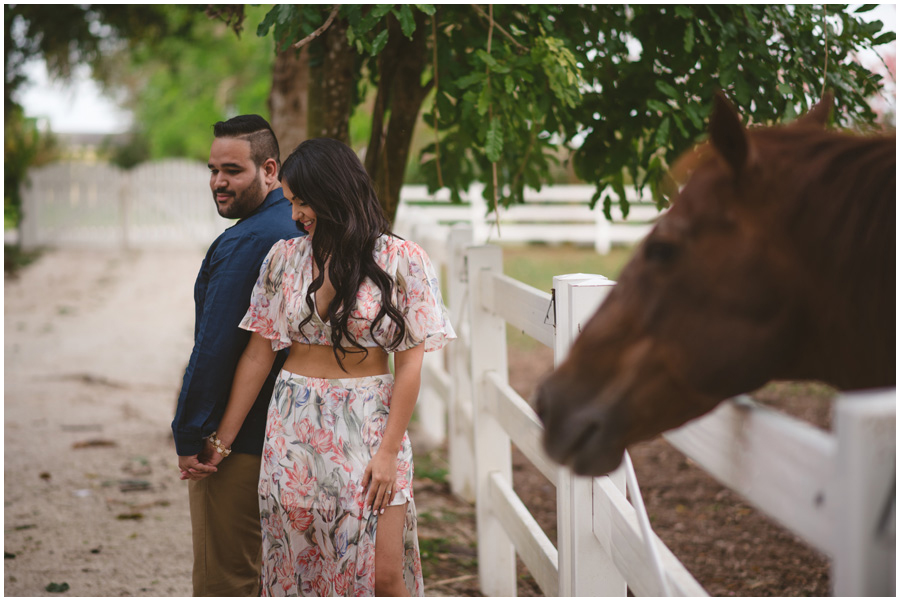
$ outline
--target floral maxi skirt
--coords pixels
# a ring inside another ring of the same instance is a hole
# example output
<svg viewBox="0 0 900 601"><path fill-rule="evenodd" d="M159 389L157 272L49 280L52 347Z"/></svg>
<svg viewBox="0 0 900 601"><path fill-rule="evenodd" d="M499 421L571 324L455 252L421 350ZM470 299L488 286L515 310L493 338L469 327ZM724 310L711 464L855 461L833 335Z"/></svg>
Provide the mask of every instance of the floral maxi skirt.
<svg viewBox="0 0 900 601"><path fill-rule="evenodd" d="M393 388L392 375L339 379L310 378L282 370L269 407L259 486L263 547L261 596L373 596L377 516L364 503L366 496L361 484L365 469L381 443L388 416ZM416 515L412 492L413 469L411 444L405 434L398 458L397 482L391 505L407 505L404 533L403 577L412 596L424 596L416 527Z"/></svg>

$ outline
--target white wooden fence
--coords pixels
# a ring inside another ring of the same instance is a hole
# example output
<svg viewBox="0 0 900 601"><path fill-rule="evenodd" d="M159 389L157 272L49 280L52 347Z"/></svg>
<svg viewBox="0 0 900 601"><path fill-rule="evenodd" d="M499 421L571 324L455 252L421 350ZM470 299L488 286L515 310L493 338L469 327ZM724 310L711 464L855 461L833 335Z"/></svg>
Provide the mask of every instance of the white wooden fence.
<svg viewBox="0 0 900 601"><path fill-rule="evenodd" d="M546 595L625 596L626 586L636 595L706 595L704 590L654 534L650 549L641 533L638 515L626 495L623 467L607 478L580 478L550 462L540 444L542 427L532 408L507 385L506 323L510 324L554 349L555 363L561 361L582 325L603 299L613 283L601 277L579 274L554 277L552 296L503 275L501 249L493 246L470 246L472 231L457 225L446 239L417 239L444 270L448 305L460 339L448 347L446 356L428 357L419 411L423 423L435 437L448 436L451 487L458 495L476 501L481 592L491 596L515 596L515 554L521 557ZM895 588L895 390L844 395L837 401L832 434L742 398L727 402L709 414L665 435L671 443L717 479L832 559L832 581L834 595L893 595ZM557 488L558 546L553 546L512 489L510 446L512 441ZM652 561L655 548L661 561Z"/></svg>
<svg viewBox="0 0 900 601"><path fill-rule="evenodd" d="M600 253L607 253L613 244L632 244L641 239L648 233L652 223L660 214L649 195L640 196L634 188L627 188L626 193L630 202L630 211L626 219L616 204L612 211L613 222L607 220L600 206L591 210L589 202L596 189L589 185L559 185L545 186L539 191L525 188L525 203L499 209L499 229L497 225L497 213L490 209L483 197L484 185L474 184L462 196L464 203L451 203L448 189L443 189L433 194L428 193L426 186L404 185L395 222L395 231L402 231L415 240L422 236L447 236L452 224L467 223L472 227L474 244L484 244L492 241L513 242L537 242L560 243L564 242L592 245Z"/></svg>
<svg viewBox="0 0 900 601"><path fill-rule="evenodd" d="M217 214L208 184L208 173L205 166L194 161L167 160L142 165L128 171L104 164L89 164L73 162L52 164L29 172L29 182L23 187L23 218L20 227L20 243L26 249L42 246L67 247L113 248L206 247L231 223Z"/></svg>
<svg viewBox="0 0 900 601"><path fill-rule="evenodd" d="M29 172L28 182L23 189L23 219L20 229L21 245L27 249L43 246L109 248L205 247L231 223L217 215L208 186L207 166L195 161L167 160L143 164L129 171L104 164L56 163ZM633 208L626 221L616 206L611 224L601 210L588 207L594 187L574 185L547 186L540 191L526 190L526 203L500 210L500 233L494 226L496 214L490 213L482 196L483 186L476 184L463 194L464 204L450 203L447 189L430 195L424 186L404 185L394 227L416 240L421 232L446 234L453 223L468 223L472 226L474 242L480 244L499 239L510 242L540 241L553 243L568 242L593 245L599 252L608 252L612 244L632 243L645 235L658 212L648 198L638 198L634 189L627 189Z"/></svg>

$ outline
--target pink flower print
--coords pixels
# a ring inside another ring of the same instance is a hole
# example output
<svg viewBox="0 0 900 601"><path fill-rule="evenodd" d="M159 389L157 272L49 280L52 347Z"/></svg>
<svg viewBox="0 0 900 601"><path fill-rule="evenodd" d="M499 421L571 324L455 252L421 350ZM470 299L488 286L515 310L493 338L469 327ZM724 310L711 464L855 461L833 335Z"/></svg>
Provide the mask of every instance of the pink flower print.
<svg viewBox="0 0 900 601"><path fill-rule="evenodd" d="M318 496L316 505L320 514L322 520L327 523L331 523L335 519L336 513L336 498L328 494L324 490L320 490Z"/></svg>
<svg viewBox="0 0 900 601"><path fill-rule="evenodd" d="M271 444L275 452L279 458L286 456L286 442L284 436L278 436L271 440Z"/></svg>
<svg viewBox="0 0 900 601"><path fill-rule="evenodd" d="M288 478L286 487L297 492L300 496L305 497L309 496L316 483L315 479L311 475L308 466L304 464L301 466L294 462L291 468L285 468L285 474Z"/></svg>
<svg viewBox="0 0 900 601"><path fill-rule="evenodd" d="M261 498L267 498L270 496L271 486L269 479L264 477L265 478L260 478L258 485L258 493Z"/></svg>
<svg viewBox="0 0 900 601"><path fill-rule="evenodd" d="M341 507L358 515L362 513L364 501L361 488L356 480L349 480L341 490L340 495L340 501Z"/></svg>
<svg viewBox="0 0 900 601"><path fill-rule="evenodd" d="M264 458L263 456L264 465L263 470L265 474L274 475L279 469L279 462L280 458L273 447L267 444L264 448Z"/></svg>
<svg viewBox="0 0 900 601"><path fill-rule="evenodd" d="M318 429L313 432L310 442L315 452L321 455L325 455L331 450L333 443L333 432L325 429Z"/></svg>
<svg viewBox="0 0 900 601"><path fill-rule="evenodd" d="M313 589L318 597L331 597L331 586L324 574L318 574L315 578L313 585Z"/></svg>
<svg viewBox="0 0 900 601"><path fill-rule="evenodd" d="M309 418L304 418L299 424L295 422L293 426L295 435L298 441L302 443L308 443L314 428Z"/></svg>
<svg viewBox="0 0 900 601"><path fill-rule="evenodd" d="M374 446L380 442L385 424L385 419L383 414L379 413L375 413L366 417L362 426L362 439L363 443L370 446Z"/></svg>
<svg viewBox="0 0 900 601"><path fill-rule="evenodd" d="M334 586L335 588L334 595L340 597L345 597L350 590L352 585L352 573L348 570L344 570L335 575Z"/></svg>
<svg viewBox="0 0 900 601"><path fill-rule="evenodd" d="M287 512L292 528L298 532L302 533L309 529L315 519L313 515L306 507L291 507Z"/></svg>
<svg viewBox="0 0 900 601"><path fill-rule="evenodd" d="M272 406L268 413L266 425L266 437L270 439L284 434L285 431L281 415L275 406Z"/></svg>
<svg viewBox="0 0 900 601"><path fill-rule="evenodd" d="M407 490L409 487L409 480L405 477L402 476L397 478L396 483L396 488L399 492L399 490Z"/></svg>
<svg viewBox="0 0 900 601"><path fill-rule="evenodd" d="M281 527L279 517L274 513L267 513L262 516L261 521L261 528L267 537L271 537L274 539L279 539L283 538L284 533Z"/></svg>
<svg viewBox="0 0 900 601"><path fill-rule="evenodd" d="M279 550L273 557L273 562L275 566L275 570L278 583L286 594L295 586L295 579L292 565L289 558L285 552Z"/></svg>

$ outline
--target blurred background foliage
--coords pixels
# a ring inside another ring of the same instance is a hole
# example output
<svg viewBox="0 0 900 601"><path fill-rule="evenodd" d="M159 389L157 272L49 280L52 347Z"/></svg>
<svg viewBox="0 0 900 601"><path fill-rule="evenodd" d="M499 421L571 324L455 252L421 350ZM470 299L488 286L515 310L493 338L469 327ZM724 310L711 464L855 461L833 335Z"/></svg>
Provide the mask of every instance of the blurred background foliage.
<svg viewBox="0 0 900 601"><path fill-rule="evenodd" d="M103 152L125 168L146 160L175 156L206 160L212 123L240 113L260 113L271 120L285 152L307 136L328 135L345 140L361 153L389 214L393 214L402 181L426 182L431 189L447 186L455 198L475 180L486 182L485 196L506 203L521 201L524 187L575 180L597 185L595 199L607 212L617 202L627 214L626 185L649 186L661 206L665 203L664 174L675 157L702 139L713 92L722 88L750 123L788 122L819 98L823 85L836 92L835 124L857 128L872 127L877 118L866 101L884 87L882 77L854 61L857 53L894 41L895 33L861 17L875 5L631 5L12 5L5 5L6 213L16 215L15 179L24 176L24 166L45 160L52 145L20 111L15 96L24 79L24 63L43 58L54 76L66 78L76 64L90 64L94 76L134 114L133 126L123 145L108 144ZM312 36L300 51L289 45ZM303 85L286 90L283 81Z"/></svg>

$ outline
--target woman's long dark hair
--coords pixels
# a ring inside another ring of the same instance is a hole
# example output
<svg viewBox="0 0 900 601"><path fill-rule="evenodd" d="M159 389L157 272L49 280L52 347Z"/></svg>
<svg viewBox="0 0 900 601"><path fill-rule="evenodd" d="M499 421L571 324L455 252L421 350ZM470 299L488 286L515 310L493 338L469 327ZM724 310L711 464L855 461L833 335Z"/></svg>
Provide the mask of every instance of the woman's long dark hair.
<svg viewBox="0 0 900 601"><path fill-rule="evenodd" d="M315 232L311 239L313 258L319 272L308 288L306 301L311 313L299 324L300 329L311 320L315 311L314 296L324 283L326 261L330 261L328 267L330 279L336 294L323 319L330 322L333 351L340 367L345 371L342 360L348 353L347 346L369 353L348 331L349 318L356 305L357 291L366 278L371 279L381 291L381 307L371 325L373 331L387 315L396 326L395 334L385 351L395 349L406 335L406 325L402 315L393 302L393 281L376 262L373 253L376 241L381 235L390 233L390 225L375 194L371 179L353 150L341 142L327 138L308 139L294 149L282 165L279 178L297 198L309 205L316 214Z"/></svg>

